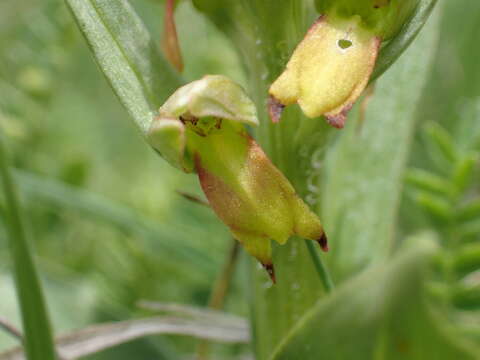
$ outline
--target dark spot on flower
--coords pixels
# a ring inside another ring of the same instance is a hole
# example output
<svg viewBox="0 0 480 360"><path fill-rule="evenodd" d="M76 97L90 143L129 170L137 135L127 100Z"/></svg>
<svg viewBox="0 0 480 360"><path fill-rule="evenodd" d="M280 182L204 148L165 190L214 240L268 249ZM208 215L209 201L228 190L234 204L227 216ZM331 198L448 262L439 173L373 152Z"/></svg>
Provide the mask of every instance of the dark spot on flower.
<svg viewBox="0 0 480 360"><path fill-rule="evenodd" d="M341 49L345 50L349 48L353 45L352 41L351 41L347 39L340 39L337 44Z"/></svg>
<svg viewBox="0 0 480 360"><path fill-rule="evenodd" d="M326 115L327 120L329 124L336 128L341 129L344 127L347 117L348 112L350 111L353 106L353 104L348 104L348 105L344 107L340 113L333 115Z"/></svg>

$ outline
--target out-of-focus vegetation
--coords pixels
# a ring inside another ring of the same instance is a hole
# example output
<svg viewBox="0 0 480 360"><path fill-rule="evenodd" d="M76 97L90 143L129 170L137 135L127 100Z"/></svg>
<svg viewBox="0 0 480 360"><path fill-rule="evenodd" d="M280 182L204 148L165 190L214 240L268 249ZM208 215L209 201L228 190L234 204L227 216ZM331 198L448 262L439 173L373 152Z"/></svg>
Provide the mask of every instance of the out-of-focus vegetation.
<svg viewBox="0 0 480 360"><path fill-rule="evenodd" d="M126 319L146 312L135 305L142 299L206 305L212 283L230 245L229 233L207 208L189 202L177 194L176 190L201 195L195 178L184 175L161 161L144 143L97 68L64 2L48 0L40 3L35 1L4 1L0 5L0 126L15 167L15 180L19 187L33 245L43 282L51 316L57 333L102 321ZM228 42L203 18L195 14L191 4L181 4L177 13L180 29L188 76L194 78L213 72L224 73L241 81L242 73ZM136 342L95 357L101 359L155 358L178 358L175 354L191 347L193 340L163 338ZM11 261L6 250L3 217L0 217L0 316L20 325L10 271ZM139 1L133 3L155 37L159 40L163 8L161 2ZM228 302L240 315L247 311L243 295L229 297ZM17 343L6 333L0 331L0 350Z"/></svg>
<svg viewBox="0 0 480 360"><path fill-rule="evenodd" d="M24 1L5 0L0 3L0 130L12 159L14 178L19 190L55 333L109 320L124 320L151 313L137 306L140 300L185 303L206 306L212 285L230 247L230 234L207 208L189 202L178 194L177 190L202 196L195 177L183 174L167 165L145 144L98 69L64 2L58 0ZM415 115L418 125L414 133L398 220L398 239L427 233L442 245L439 280L431 283L429 290L444 300L451 321L470 341L480 341L480 85L480 47L475 45L480 35L480 3L470 0L458 0L444 5L438 46L427 86ZM179 4L176 15L184 58L186 79L196 79L207 73L224 74L245 85L246 78L231 43L186 0ZM95 355L88 359L180 359L194 351L196 340L162 335L135 341ZM0 194L0 316L18 326L20 322L15 298L2 214L3 198ZM241 260L225 307L231 314L248 315L247 263ZM135 0L131 2L159 43L163 10L162 1ZM215 347L219 359L248 354L249 348L243 345ZM0 331L0 351L18 343L9 334Z"/></svg>

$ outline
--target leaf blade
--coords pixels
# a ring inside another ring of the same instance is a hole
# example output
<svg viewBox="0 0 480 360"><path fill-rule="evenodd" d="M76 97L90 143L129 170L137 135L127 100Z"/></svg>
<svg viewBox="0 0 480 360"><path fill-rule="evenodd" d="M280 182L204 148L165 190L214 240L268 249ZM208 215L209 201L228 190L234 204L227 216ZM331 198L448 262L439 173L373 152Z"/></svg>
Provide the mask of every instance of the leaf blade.
<svg viewBox="0 0 480 360"><path fill-rule="evenodd" d="M17 296L21 312L24 336L25 347L29 360L56 360L55 352L52 335L44 298L40 282L29 246L18 199L17 191L9 169L7 156L0 135L0 177L5 197L5 203L6 225L9 241L10 252L13 260L13 269Z"/></svg>
<svg viewBox="0 0 480 360"><path fill-rule="evenodd" d="M425 271L430 260L436 252L431 239L415 238L411 245L392 260L369 269L360 276L345 284L330 296L319 301L298 323L275 351L272 360L301 359L316 359L320 353L322 358L335 360L352 359L416 359L433 358L441 360L458 359L476 359L473 345L461 343L455 336L452 329L440 325L439 318L427 303L425 295Z"/></svg>
<svg viewBox="0 0 480 360"><path fill-rule="evenodd" d="M146 132L152 119L152 115L160 106L171 92L182 84L182 80L163 57L154 43L144 25L127 0L110 1L102 0L65 0L70 9L98 64L118 98L132 117L142 133Z"/></svg>
<svg viewBox="0 0 480 360"><path fill-rule="evenodd" d="M338 233L331 237L332 248L329 263L337 279L346 278L371 263L383 261L391 251L394 239L396 218L408 154L416 119L415 112L429 75L429 65L433 58L436 41L439 31L440 15L438 11L431 21L408 51L378 82L365 114L365 121L360 124L361 115L356 119L352 116L339 140L327 159L327 177L323 193L322 205L326 229L339 229Z"/></svg>

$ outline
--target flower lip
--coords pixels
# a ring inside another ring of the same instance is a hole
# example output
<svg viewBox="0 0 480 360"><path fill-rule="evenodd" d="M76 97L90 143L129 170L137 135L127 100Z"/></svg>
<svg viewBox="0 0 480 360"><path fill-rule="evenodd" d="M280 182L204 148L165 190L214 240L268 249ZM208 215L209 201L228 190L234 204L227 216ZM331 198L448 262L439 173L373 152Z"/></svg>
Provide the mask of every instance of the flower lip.
<svg viewBox="0 0 480 360"><path fill-rule="evenodd" d="M305 115L310 118L315 118L323 115L335 127L340 128L344 126L347 114L366 87L373 71L381 43L381 39L362 27L362 19L358 16L354 16L348 20L331 18L323 14L312 26L293 53L284 71L271 86L269 90L270 98L268 104L269 114L273 122L278 122L282 111L285 106L297 103Z"/></svg>

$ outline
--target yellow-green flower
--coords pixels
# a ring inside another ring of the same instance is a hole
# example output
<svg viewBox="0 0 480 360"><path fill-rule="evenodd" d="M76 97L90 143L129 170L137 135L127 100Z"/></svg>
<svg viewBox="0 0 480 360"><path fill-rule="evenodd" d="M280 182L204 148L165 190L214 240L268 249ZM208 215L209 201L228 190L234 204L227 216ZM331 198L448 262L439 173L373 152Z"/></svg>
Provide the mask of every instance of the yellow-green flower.
<svg viewBox="0 0 480 360"><path fill-rule="evenodd" d="M249 135L244 125L258 125L255 107L240 86L223 76L207 76L177 90L159 110L159 114L152 124L148 136L150 144L169 162L186 172L196 172L203 190L212 208L220 219L229 227L233 236L242 243L247 252L258 259L266 268L274 280L271 239L283 245L293 234L304 238L319 241L323 248L327 249L326 239L322 225L319 219L298 196L286 177L276 168L253 138Z"/></svg>
<svg viewBox="0 0 480 360"><path fill-rule="evenodd" d="M279 120L284 106L297 103L307 117L314 118L324 115L334 127L343 128L347 114L368 84L376 62L383 41L387 41L398 32L403 24L414 11L419 0L317 0L317 6L323 15L315 22L290 58L285 70L271 86L269 92L271 98L269 104L269 112L274 123Z"/></svg>

